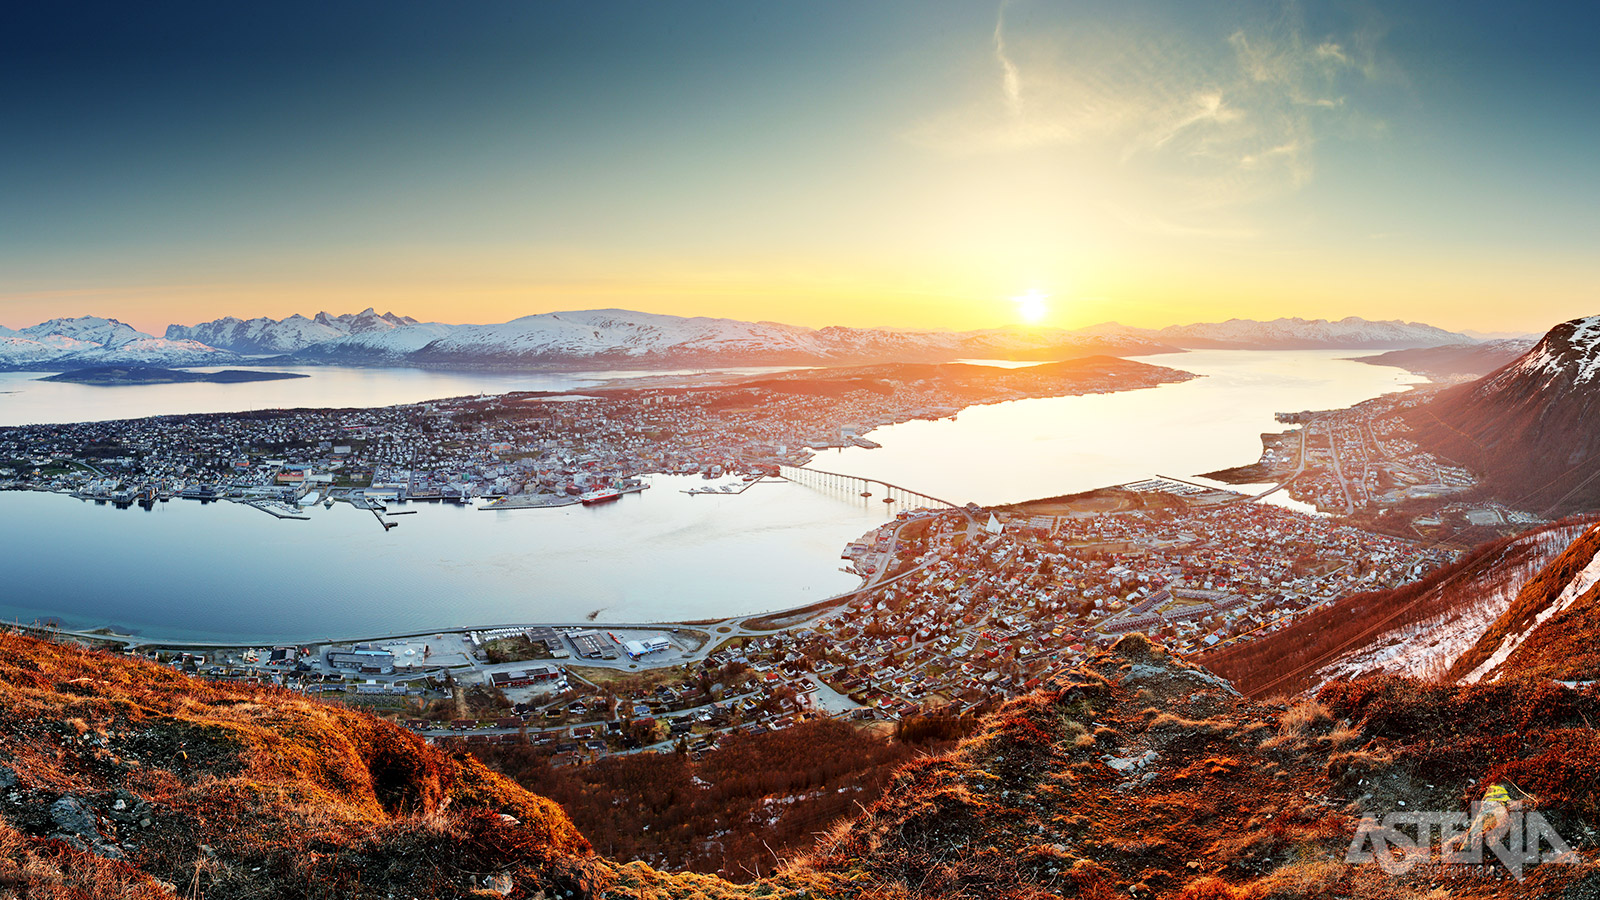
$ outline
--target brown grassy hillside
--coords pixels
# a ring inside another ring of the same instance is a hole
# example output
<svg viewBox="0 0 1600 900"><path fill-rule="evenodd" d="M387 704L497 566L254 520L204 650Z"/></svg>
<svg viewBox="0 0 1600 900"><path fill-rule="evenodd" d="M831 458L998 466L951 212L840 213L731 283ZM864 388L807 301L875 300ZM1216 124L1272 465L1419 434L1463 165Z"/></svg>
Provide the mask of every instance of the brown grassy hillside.
<svg viewBox="0 0 1600 900"><path fill-rule="evenodd" d="M1447 674L1449 680L1460 680L1487 662L1506 641L1527 632L1535 626L1539 617L1558 597L1564 588L1589 564L1600 550L1600 526L1587 532L1575 541L1535 577L1524 584L1511 605L1485 632L1478 642L1456 661ZM1595 632L1588 632L1588 643L1593 644ZM1544 641L1534 641L1530 648L1540 646Z"/></svg>
<svg viewBox="0 0 1600 900"><path fill-rule="evenodd" d="M1193 900L1593 897L1600 892L1600 865L1592 859L1600 830L1600 693L1521 678L1467 688L1430 686L1398 677L1339 682L1292 706L1248 701L1217 677L1131 635L1043 689L1008 704L950 753L917 760L899 770L884 797L772 877L743 886L709 875L673 874L597 858L559 810L463 757L449 756L369 717L279 693L202 685L158 667L15 637L0 638L0 897L454 897L472 894L548 900L752 900L913 900L1168 897ZM1490 781L1507 781L1528 794L1578 852L1572 863L1535 865L1521 882L1494 868L1425 870L1402 876L1343 861L1360 817L1401 809L1461 809Z"/></svg>
<svg viewBox="0 0 1600 900"><path fill-rule="evenodd" d="M0 896L52 897L117 896L303 897L461 894L486 876L502 875L528 886L579 879L587 843L558 807L493 773L469 757L445 755L410 733L364 714L304 699L293 693L201 683L160 666L14 635L0 636Z"/></svg>
<svg viewBox="0 0 1600 900"><path fill-rule="evenodd" d="M1541 526L1514 536L1500 538L1478 546L1453 563L1413 583L1390 589L1351 594L1284 627L1249 641L1199 654L1196 661L1232 681L1242 692L1257 698L1300 693L1319 684L1319 670L1345 655L1364 649L1370 642L1403 627L1447 616L1458 607L1474 603L1484 594L1561 553L1568 533L1578 526L1578 518ZM1554 544L1540 537L1560 537Z"/></svg>

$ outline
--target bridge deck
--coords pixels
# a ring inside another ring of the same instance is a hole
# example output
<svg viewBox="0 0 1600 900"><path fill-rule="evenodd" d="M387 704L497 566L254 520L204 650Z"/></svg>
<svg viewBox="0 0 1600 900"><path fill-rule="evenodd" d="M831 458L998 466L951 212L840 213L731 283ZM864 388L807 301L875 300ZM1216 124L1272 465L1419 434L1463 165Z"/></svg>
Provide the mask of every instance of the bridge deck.
<svg viewBox="0 0 1600 900"><path fill-rule="evenodd" d="M891 492L924 501L931 506L941 506L957 509L961 508L958 504L879 479L831 472L803 467L785 465L780 467L780 474L788 480L814 487L836 486L842 489L863 488L878 485Z"/></svg>

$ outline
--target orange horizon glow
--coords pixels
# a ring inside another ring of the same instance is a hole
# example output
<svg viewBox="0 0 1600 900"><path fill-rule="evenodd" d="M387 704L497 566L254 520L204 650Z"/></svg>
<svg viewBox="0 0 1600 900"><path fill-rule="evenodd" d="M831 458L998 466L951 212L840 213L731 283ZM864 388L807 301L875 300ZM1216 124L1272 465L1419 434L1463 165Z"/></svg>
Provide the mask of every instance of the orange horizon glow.
<svg viewBox="0 0 1600 900"><path fill-rule="evenodd" d="M1403 319L1455 330L1534 333L1600 309L1591 115L1592 54L1532 53L1514 69L1529 80L1509 90L1476 55L1502 32L1491 16L1429 15L1392 23L1376 12L1248 1L1208 17L1170 1L1127 10L1013 0L1002 4L869 5L828 15L768 4L731 18L711 7L613 11L515 3L438 18L386 9L381 24L412 44L351 39L350 59L330 60L295 16L261 12L232 34L250 53L201 41L159 16L128 17L113 36L22 63L38 70L13 103L0 173L8 207L0 222L0 325L18 329L55 317L105 315L158 335L170 324L376 309L449 324L494 323L551 311L609 308L803 325L968 330L1017 326L1074 329L1111 321L1147 328L1240 318ZM139 28L173 39L176 65L123 79L149 59ZM527 45L569 32L573 37L529 54ZM1029 289L1050 295L1049 303L1015 302Z"/></svg>
<svg viewBox="0 0 1600 900"><path fill-rule="evenodd" d="M333 281L309 283L120 285L0 294L0 324L16 330L55 317L93 315L115 318L158 337L169 324L190 325L230 315L240 318L352 313L367 308L452 324L489 324L541 313L609 307L672 315L775 321L805 327L884 327L908 330L972 330L1018 326L1074 329L1110 322L1146 329L1234 318L1273 319L1278 317L1404 319L1456 330L1541 332L1559 322L1598 311L1583 267L1542 262L1521 267L1505 262L1432 266L1423 261L1387 261L1308 277L1306 271L1193 267L1173 273L1140 270L1135 263L1076 268L1071 279L1078 291L1052 295L1025 315L1010 273L991 279L960 269L895 280L893 272L873 272L866 278L799 276L785 266L767 282L756 268L707 274L672 272L655 279L618 277L592 282L576 276L553 282L484 279L457 282L441 271L410 281ZM1512 280L1521 292L1546 298L1535 308L1510 302Z"/></svg>

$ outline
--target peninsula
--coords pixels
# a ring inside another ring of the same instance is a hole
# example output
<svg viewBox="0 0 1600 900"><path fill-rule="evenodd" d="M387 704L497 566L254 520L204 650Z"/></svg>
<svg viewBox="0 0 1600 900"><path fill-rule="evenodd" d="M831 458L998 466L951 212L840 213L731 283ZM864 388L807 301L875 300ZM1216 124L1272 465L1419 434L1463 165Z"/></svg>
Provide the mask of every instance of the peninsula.
<svg viewBox="0 0 1600 900"><path fill-rule="evenodd" d="M39 379L43 381L105 386L141 385L176 383L207 383L226 384L306 378L308 374L230 369L214 372L198 372L147 366L121 365L106 365L71 370Z"/></svg>

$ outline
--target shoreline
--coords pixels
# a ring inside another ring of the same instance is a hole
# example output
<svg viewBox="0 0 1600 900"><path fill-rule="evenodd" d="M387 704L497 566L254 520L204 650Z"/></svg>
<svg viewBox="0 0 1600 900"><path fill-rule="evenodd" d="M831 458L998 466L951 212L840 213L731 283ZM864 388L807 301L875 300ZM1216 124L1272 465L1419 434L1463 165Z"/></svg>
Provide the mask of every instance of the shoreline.
<svg viewBox="0 0 1600 900"><path fill-rule="evenodd" d="M297 641L286 638L275 641L252 636L245 640L182 637L106 631L107 626L84 629L61 629L57 631L87 640L109 643L121 643L128 646L217 647L240 647L270 643L293 643ZM835 603L860 593L863 587L856 587L830 600L809 602L800 606L730 615L713 621L720 623L742 620L763 620L777 623L806 610L825 611ZM501 624L491 624L475 627L437 627L408 631L398 637L449 633L517 626ZM685 626L688 622L621 623L588 621L558 627L632 627ZM41 493L61 493L64 497L71 494L32 485L18 485L10 489L31 490ZM387 639L383 637L354 637L334 642L343 643ZM1124 388L1118 392L1158 387L1162 384L1141 384ZM869 434L883 423L877 423L860 433ZM959 407L964 410L989 404L977 403ZM1197 376L1192 373L1185 373L1185 381ZM1008 399L991 401L997 404L1012 402ZM904 421L909 421L925 417L914 415ZM482 506L479 510L497 508L493 506ZM1079 392L1070 392L1061 396L1073 396ZM536 623L528 627L537 627L545 623ZM702 614L696 621L706 621ZM1108 488L1121 487L1111 484ZM531 504L536 508L542 504Z"/></svg>

